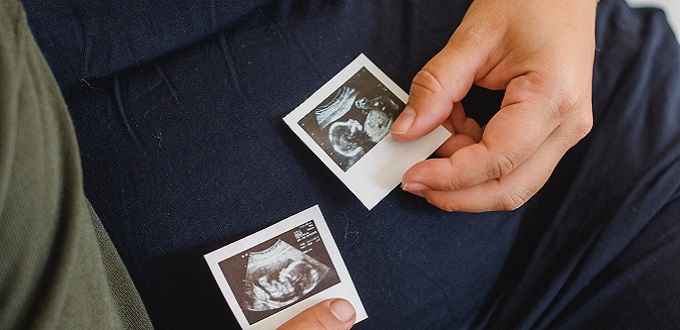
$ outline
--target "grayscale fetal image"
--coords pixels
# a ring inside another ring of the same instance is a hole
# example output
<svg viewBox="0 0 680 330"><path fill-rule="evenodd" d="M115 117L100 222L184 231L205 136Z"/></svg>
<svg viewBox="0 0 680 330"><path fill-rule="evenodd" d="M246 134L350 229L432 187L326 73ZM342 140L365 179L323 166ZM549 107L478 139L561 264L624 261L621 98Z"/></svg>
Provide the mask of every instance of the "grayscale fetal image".
<svg viewBox="0 0 680 330"><path fill-rule="evenodd" d="M316 227L312 220L304 224L221 262L220 266L248 322L252 324L312 295L341 282Z"/></svg>
<svg viewBox="0 0 680 330"><path fill-rule="evenodd" d="M277 240L271 247L263 251L256 251L249 254L245 283L245 293L248 298L247 309L253 311L265 311L287 306L298 300L317 286L329 268L281 240Z"/></svg>
<svg viewBox="0 0 680 330"><path fill-rule="evenodd" d="M298 123L310 136L331 158L343 171L347 171L389 133L389 129L396 118L403 109L405 104L365 68L362 68L313 110L302 118Z"/></svg>

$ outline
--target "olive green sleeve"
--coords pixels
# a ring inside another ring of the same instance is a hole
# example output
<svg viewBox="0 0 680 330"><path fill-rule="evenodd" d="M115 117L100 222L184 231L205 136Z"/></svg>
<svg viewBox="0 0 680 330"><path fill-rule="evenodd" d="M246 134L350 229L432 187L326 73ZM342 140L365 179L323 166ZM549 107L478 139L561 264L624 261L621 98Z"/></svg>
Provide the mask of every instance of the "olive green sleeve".
<svg viewBox="0 0 680 330"><path fill-rule="evenodd" d="M0 329L22 328L111 329L131 328L138 329L151 328L151 324L138 293L104 229L84 196L79 154L74 131L64 102L51 72L31 34L21 4L15 0L0 0Z"/></svg>

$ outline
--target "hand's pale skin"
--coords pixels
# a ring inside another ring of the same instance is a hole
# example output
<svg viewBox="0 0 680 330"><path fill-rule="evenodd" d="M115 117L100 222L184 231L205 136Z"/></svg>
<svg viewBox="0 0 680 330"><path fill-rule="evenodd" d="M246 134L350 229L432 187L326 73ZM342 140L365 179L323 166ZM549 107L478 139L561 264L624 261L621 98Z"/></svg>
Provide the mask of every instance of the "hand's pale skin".
<svg viewBox="0 0 680 330"><path fill-rule="evenodd" d="M425 198L436 206L448 211L472 211L509 210L519 208L543 186L563 155L589 132L592 126L592 75L595 45L594 31L596 0L475 0L462 22L444 49L431 60L413 80L407 107L391 128L394 138L406 141L420 138L442 124L454 134L436 153L441 157L418 163L405 173L402 183L404 189ZM331 298L304 311L279 328L283 330L310 329L350 329L354 322L355 314L344 306L340 318L336 317L339 311ZM506 93L500 110L483 129L474 120L467 118L460 102L473 84L496 90L505 89Z"/></svg>
<svg viewBox="0 0 680 330"><path fill-rule="evenodd" d="M520 207L543 186L564 154L590 131L592 124L592 80L595 45L595 24L596 0L475 0L458 28L442 51L429 61L413 80L408 105L392 127L394 138L405 141L417 139L442 124L454 134L436 153L441 157L420 162L407 171L403 177L402 189L426 198L431 204L448 211L472 211L511 210ZM473 84L490 89L507 91L500 110L482 130L474 120L467 118L460 102Z"/></svg>
<svg viewBox="0 0 680 330"><path fill-rule="evenodd" d="M356 318L356 313L352 305L347 301L343 299L327 299L313 306L302 312L278 328L278 330L346 330L352 327Z"/></svg>

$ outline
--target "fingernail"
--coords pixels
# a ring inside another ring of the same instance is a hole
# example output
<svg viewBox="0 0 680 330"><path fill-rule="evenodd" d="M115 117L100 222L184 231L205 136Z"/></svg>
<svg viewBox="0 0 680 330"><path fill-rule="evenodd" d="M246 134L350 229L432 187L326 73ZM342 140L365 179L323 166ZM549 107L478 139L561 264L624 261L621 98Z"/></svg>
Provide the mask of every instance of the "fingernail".
<svg viewBox="0 0 680 330"><path fill-rule="evenodd" d="M416 114L412 107L407 105L402 112L396 121L395 121L390 130L392 134L399 135L407 133L413 124L415 120Z"/></svg>
<svg viewBox="0 0 680 330"><path fill-rule="evenodd" d="M332 302L329 307L332 313L339 321L344 322L350 321L354 317L355 313L355 309L347 300L341 299L337 299Z"/></svg>
<svg viewBox="0 0 680 330"><path fill-rule="evenodd" d="M424 184L415 182L406 182L402 183L402 189L409 192L417 192L427 190L431 190L429 187Z"/></svg>

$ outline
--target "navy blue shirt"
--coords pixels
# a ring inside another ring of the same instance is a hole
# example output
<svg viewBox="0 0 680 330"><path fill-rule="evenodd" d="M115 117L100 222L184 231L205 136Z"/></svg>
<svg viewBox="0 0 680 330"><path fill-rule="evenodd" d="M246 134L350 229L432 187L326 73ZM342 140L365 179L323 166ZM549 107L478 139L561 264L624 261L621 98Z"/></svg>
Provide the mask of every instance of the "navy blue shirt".
<svg viewBox="0 0 680 330"><path fill-rule="evenodd" d="M649 9L632 10L621 0L603 0L598 4L597 45L593 83L594 128L590 134L566 154L543 189L523 207L515 211L474 214L444 212L397 188L369 212L285 125L281 119L360 53L364 53L405 90L421 67L445 45L471 1L192 1L153 1L139 2L71 1L68 5L25 0L31 27L64 93L76 127L82 158L86 192L129 270L156 328L230 328L238 326L201 256L319 203L369 315L356 329L509 328L680 328L680 192L680 48L661 11ZM483 125L498 108L504 93L474 88L465 100L466 111Z"/></svg>

